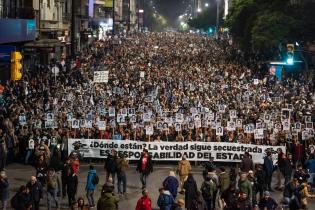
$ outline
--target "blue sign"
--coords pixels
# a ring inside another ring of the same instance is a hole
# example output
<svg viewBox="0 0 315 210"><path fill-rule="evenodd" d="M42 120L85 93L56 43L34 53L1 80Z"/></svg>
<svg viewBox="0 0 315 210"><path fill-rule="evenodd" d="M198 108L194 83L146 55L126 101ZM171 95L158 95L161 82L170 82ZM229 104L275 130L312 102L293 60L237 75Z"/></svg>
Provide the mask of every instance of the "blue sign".
<svg viewBox="0 0 315 210"><path fill-rule="evenodd" d="M16 51L16 47L15 46L5 45L0 45L0 61L5 62L10 62L11 58L11 52Z"/></svg>
<svg viewBox="0 0 315 210"><path fill-rule="evenodd" d="M0 28L3 30L0 30L0 44L6 43L10 43L27 41L31 41L35 39L36 37L36 25L35 20L31 19L0 19Z"/></svg>

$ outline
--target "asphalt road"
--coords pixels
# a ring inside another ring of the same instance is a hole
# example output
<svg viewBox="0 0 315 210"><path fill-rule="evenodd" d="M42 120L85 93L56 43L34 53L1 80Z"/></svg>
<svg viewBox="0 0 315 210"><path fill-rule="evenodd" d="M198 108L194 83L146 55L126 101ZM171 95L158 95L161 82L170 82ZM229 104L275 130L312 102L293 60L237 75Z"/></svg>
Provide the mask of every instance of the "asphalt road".
<svg viewBox="0 0 315 210"><path fill-rule="evenodd" d="M136 204L137 200L141 197L141 185L138 174L136 172L134 167L131 167L127 174L127 195L120 198L119 206L119 210L131 210L135 209ZM26 184L31 176L35 174L34 167L17 164L12 164L7 167L7 174L9 179L10 187L10 198L15 194L20 186ZM148 179L148 188L150 196L152 200L153 205L153 209L157 210L159 209L156 204L158 196L158 190L161 186L163 181L168 175L170 170L173 170L177 166L165 165L155 166L153 174L150 175ZM76 198L80 197L84 198L87 204L87 200L85 194L85 186L88 169L88 165L81 165L79 173L79 186L77 196ZM95 192L95 200L97 201L100 196L101 187L105 180L105 173L102 165L97 165L96 169L100 179L99 183L98 188ZM194 167L193 172L197 181L198 188L200 188L202 181L202 169L199 167ZM282 198L282 192L276 191L270 194L274 198L278 201ZM67 203L67 198L61 200L61 209L69 209ZM47 209L46 205L47 203L45 195L42 201L40 209ZM315 200L310 200L309 209L315 209ZM178 197L181 197L180 193Z"/></svg>

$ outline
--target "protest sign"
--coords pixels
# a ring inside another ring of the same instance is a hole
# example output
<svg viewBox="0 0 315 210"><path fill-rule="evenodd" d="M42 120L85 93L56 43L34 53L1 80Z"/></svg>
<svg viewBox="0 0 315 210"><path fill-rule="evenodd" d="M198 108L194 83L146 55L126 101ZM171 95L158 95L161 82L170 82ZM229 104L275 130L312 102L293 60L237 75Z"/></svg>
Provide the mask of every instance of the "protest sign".
<svg viewBox="0 0 315 210"><path fill-rule="evenodd" d="M138 160L140 157L143 149L148 149L150 154L152 155L153 160L164 161L180 161L183 155L187 156L188 160L193 161L208 161L213 156L214 161L223 162L240 162L245 152L249 152L252 158L255 163L263 163L263 159L268 148L275 155L280 147L284 153L286 150L285 146L272 146L252 145L233 143L201 142L143 142L126 140L122 141L93 139L69 139L68 141L69 155L74 149L74 145L80 145L80 153L87 158L106 158L113 148L120 154L122 154L129 160Z"/></svg>
<svg viewBox="0 0 315 210"><path fill-rule="evenodd" d="M109 71L94 71L94 80L93 78L94 83L108 83L109 75Z"/></svg>

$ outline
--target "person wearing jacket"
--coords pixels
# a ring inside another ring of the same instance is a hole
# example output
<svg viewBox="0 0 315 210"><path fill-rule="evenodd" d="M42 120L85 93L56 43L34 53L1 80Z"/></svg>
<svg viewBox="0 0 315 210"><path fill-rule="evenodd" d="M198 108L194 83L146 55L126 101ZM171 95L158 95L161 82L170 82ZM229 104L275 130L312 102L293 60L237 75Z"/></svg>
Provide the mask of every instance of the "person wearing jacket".
<svg viewBox="0 0 315 210"><path fill-rule="evenodd" d="M214 180L209 176L209 175L205 177L204 181L201 186L201 192L204 200L208 209L209 210L210 210L214 209L215 199L217 190L217 186Z"/></svg>
<svg viewBox="0 0 315 210"><path fill-rule="evenodd" d="M307 182L308 178L309 180L310 175L304 170L302 165L298 165L297 169L294 174L293 177L298 179L298 182L301 184L305 182Z"/></svg>
<svg viewBox="0 0 315 210"><path fill-rule="evenodd" d="M87 179L85 190L86 190L86 196L88 200L89 206L90 208L94 208L95 207L94 196L94 190L96 189L96 185L93 183L94 177L96 177L97 176L96 171L93 165L90 165L88 174Z"/></svg>
<svg viewBox="0 0 315 210"><path fill-rule="evenodd" d="M48 166L44 155L40 155L38 158L38 159L35 164L36 174L37 180L41 182L42 185L46 184L45 183L46 176L47 174Z"/></svg>
<svg viewBox="0 0 315 210"><path fill-rule="evenodd" d="M245 152L244 157L241 162L241 164L240 168L242 172L248 172L249 170L253 170L254 168L253 160L251 158L249 153L247 152Z"/></svg>
<svg viewBox="0 0 315 210"><path fill-rule="evenodd" d="M148 150L144 149L142 154L139 160L138 159L137 168L136 170L139 172L140 176L140 180L142 184L142 189L145 189L147 185L147 178L150 173L153 172L153 163L151 157L148 153Z"/></svg>
<svg viewBox="0 0 315 210"><path fill-rule="evenodd" d="M198 189L197 186L196 182L193 176L193 174L189 173L186 181L185 181L183 185L183 189L185 190L185 206L187 210L191 210L193 206L193 202L192 201L196 198Z"/></svg>
<svg viewBox="0 0 315 210"><path fill-rule="evenodd" d="M193 204L191 210L207 210L207 206L204 200L200 191L197 191L196 196L192 202Z"/></svg>
<svg viewBox="0 0 315 210"><path fill-rule="evenodd" d="M276 168L275 175L277 181L276 182L275 189L277 190L281 190L282 188L282 182L281 184L282 177L284 173L284 159L285 155L280 147L278 150L278 155L277 153L278 157L277 166Z"/></svg>
<svg viewBox="0 0 315 210"><path fill-rule="evenodd" d="M148 195L148 190L144 189L142 192L142 197L137 201L136 210L152 210L152 206L151 208L152 202Z"/></svg>
<svg viewBox="0 0 315 210"><path fill-rule="evenodd" d="M56 204L56 208L58 209L59 207L59 203L58 194L60 191L60 180L58 176L55 172L53 168L50 168L48 171L46 179L47 191L47 209L50 210L51 210L51 204L52 200L54 200Z"/></svg>
<svg viewBox="0 0 315 210"><path fill-rule="evenodd" d="M108 188L108 187L104 185L102 189L101 196L98 201L97 204L97 210L116 210L118 209L118 205L119 199L115 196L113 192L113 188Z"/></svg>
<svg viewBox="0 0 315 210"><path fill-rule="evenodd" d="M120 194L124 194L126 193L127 185L127 178L126 173L129 168L129 165L128 160L126 160L123 154L120 154L118 159L117 160L117 181L118 179L117 185L118 193ZM121 186L122 184L122 188L121 190Z"/></svg>
<svg viewBox="0 0 315 210"><path fill-rule="evenodd" d="M0 197L2 205L3 206L1 206L3 210L6 210L7 209L7 205L9 197L9 185L7 177L4 171L1 171L0 176Z"/></svg>
<svg viewBox="0 0 315 210"><path fill-rule="evenodd" d="M116 150L112 150L111 152L112 153L108 155L105 161L105 163L104 167L106 171L106 181L110 178L108 177L112 177L113 183L114 185L115 181L115 176L117 172L117 163L116 158L117 160L117 154Z"/></svg>
<svg viewBox="0 0 315 210"><path fill-rule="evenodd" d="M70 207L72 203L76 201L76 200L75 196L77 192L78 182L78 178L76 173L71 169L69 169L69 173L67 177L67 192L69 205Z"/></svg>
<svg viewBox="0 0 315 210"><path fill-rule="evenodd" d="M252 186L250 182L247 178L247 174L246 173L242 173L240 177L239 184L238 182L239 191L246 195L246 199L249 201L246 203L252 204L252 196L253 198L252 191Z"/></svg>
<svg viewBox="0 0 315 210"><path fill-rule="evenodd" d="M228 191L228 189L230 185L230 179L229 175L226 171L224 167L220 167L220 171L221 171L219 175L219 182L220 190L221 194L225 192L227 189Z"/></svg>
<svg viewBox="0 0 315 210"><path fill-rule="evenodd" d="M181 161L179 161L178 166L177 172L178 172L180 179L180 193L183 193L183 185L187 177L191 170L191 166L189 161L188 161L186 156L184 154Z"/></svg>
<svg viewBox="0 0 315 210"><path fill-rule="evenodd" d="M293 170L293 163L287 158L285 154L283 154L282 161L282 172L285 179L284 183L284 187L285 186L290 182Z"/></svg>
<svg viewBox="0 0 315 210"><path fill-rule="evenodd" d="M171 210L171 208L174 202L174 198L173 197L169 191L164 189L165 188L160 188L159 191L160 194L158 198L157 205L159 206L160 210Z"/></svg>
<svg viewBox="0 0 315 210"><path fill-rule="evenodd" d="M270 197L270 193L267 191L265 191L264 194L264 198L260 200L259 204L258 205L261 210L273 210L277 209L278 205L276 201L272 198Z"/></svg>
<svg viewBox="0 0 315 210"><path fill-rule="evenodd" d="M163 185L164 189L169 191L172 195L175 200L177 195L177 190L179 186L179 183L175 175L175 172L174 171L170 171L170 173L168 177L163 181Z"/></svg>
<svg viewBox="0 0 315 210"><path fill-rule="evenodd" d="M285 204L290 204L292 196L293 196L295 191L296 191L298 186L299 186L298 180L295 178L293 178L289 183L285 185L283 193L283 200Z"/></svg>
<svg viewBox="0 0 315 210"><path fill-rule="evenodd" d="M306 169L310 170L309 171L309 174L310 176L308 180L308 183L312 183L313 186L315 183L314 184L315 170L315 160L314 155L311 155L305 162Z"/></svg>
<svg viewBox="0 0 315 210"><path fill-rule="evenodd" d="M269 150L267 153L267 155L264 159L264 169L266 173L266 178L267 190L272 192L273 190L271 188L272 177L273 171L273 167L272 154Z"/></svg>
<svg viewBox="0 0 315 210"><path fill-rule="evenodd" d="M31 203L29 195L28 188L24 185L22 186L21 186L19 190L14 196L11 201L11 207L16 210L25 210L27 207L29 203Z"/></svg>
<svg viewBox="0 0 315 210"><path fill-rule="evenodd" d="M266 188L266 175L262 165L257 165L257 169L255 173L256 183L257 181L256 188L256 193L259 193L259 198L260 200L263 196L263 193Z"/></svg>
<svg viewBox="0 0 315 210"><path fill-rule="evenodd" d="M31 197L32 205L34 210L39 210L39 205L41 198L42 200L43 194L43 188L40 182L38 181L37 180L35 176L31 176L30 181L26 186L29 188Z"/></svg>

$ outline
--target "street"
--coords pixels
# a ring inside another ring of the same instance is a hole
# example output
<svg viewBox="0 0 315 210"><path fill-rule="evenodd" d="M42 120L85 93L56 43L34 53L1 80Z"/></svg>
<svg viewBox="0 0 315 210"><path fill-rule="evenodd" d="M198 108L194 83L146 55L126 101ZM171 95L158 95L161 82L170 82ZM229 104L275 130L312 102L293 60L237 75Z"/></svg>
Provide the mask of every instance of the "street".
<svg viewBox="0 0 315 210"><path fill-rule="evenodd" d="M141 196L141 187L139 179L134 167L132 166L127 175L127 183L128 187L126 196L120 197L119 210L131 210L135 208L137 201ZM9 178L10 188L10 198L13 196L20 186L24 184L28 181L30 176L35 174L34 167L17 164L12 164L7 167L7 174ZM150 175L148 179L148 188L150 196L152 200L152 206L153 210L158 210L157 202L158 194L158 190L161 186L163 181L168 175L170 170L174 170L176 166L164 165L155 166L153 174ZM79 185L77 194L76 198L83 197L86 203L85 188L86 178L88 170L88 165L86 164L80 167L79 178ZM100 195L101 187L105 180L105 172L101 164L95 166L100 179L94 198L97 201ZM197 182L198 188L200 188L202 181L202 169L199 167L194 167L193 173ZM281 199L283 193L276 191L270 194L275 198L277 202ZM61 209L69 209L67 203L67 198L61 200ZM41 202L40 209L46 209L46 197L44 194L44 198ZM315 209L315 201L310 199L309 209ZM178 194L178 198L183 197L182 195Z"/></svg>

